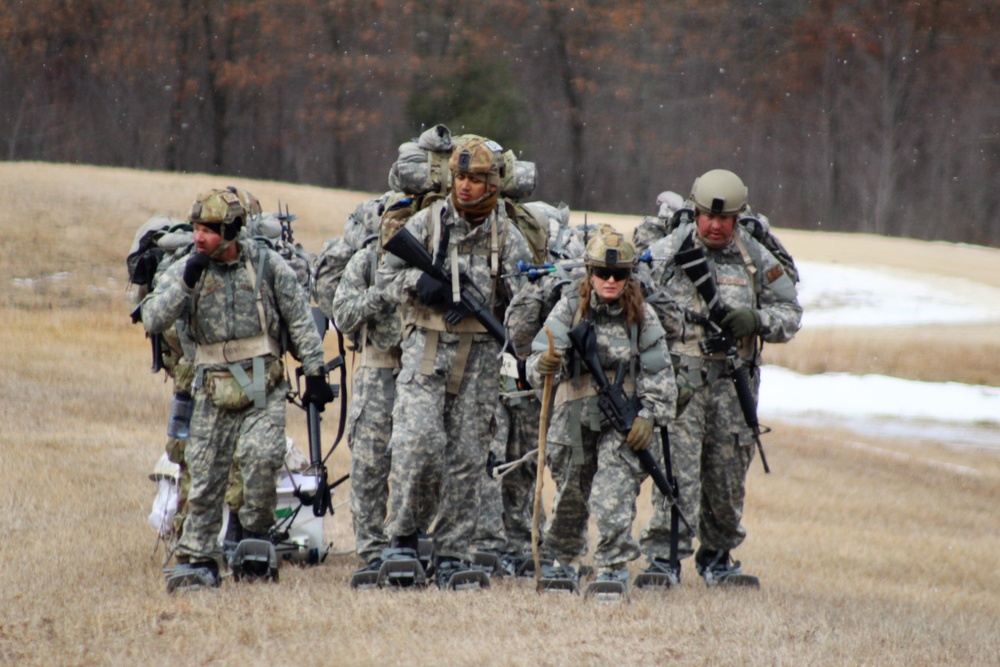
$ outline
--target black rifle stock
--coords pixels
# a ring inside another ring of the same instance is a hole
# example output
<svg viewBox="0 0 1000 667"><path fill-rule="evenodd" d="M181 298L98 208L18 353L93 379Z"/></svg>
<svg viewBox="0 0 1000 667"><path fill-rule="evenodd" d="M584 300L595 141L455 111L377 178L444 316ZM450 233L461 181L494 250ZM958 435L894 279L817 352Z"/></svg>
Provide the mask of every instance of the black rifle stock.
<svg viewBox="0 0 1000 667"><path fill-rule="evenodd" d="M423 245L406 228L401 228L383 245L384 249L407 263L446 285L450 285L452 280L451 275L443 268L435 264L431 255ZM451 324L456 324L467 315L471 314L486 328L487 332L499 342L505 351L515 352L501 321L496 318L487 305L469 294L468 290L463 288L460 292L460 302L445 314L445 320Z"/></svg>
<svg viewBox="0 0 1000 667"><path fill-rule="evenodd" d="M597 353L596 332L592 321L584 320L567 333L577 355L587 368L598 386L598 406L604 416L616 431L627 435L642 406L637 395L627 396L624 389L625 364L620 365L616 374L616 381L612 384L604 371ZM649 475L660 492L672 505L672 511L676 509L681 520L693 535L694 531L679 511L675 482L669 481L647 448L635 452L644 471ZM668 458L669 452L664 450L664 456Z"/></svg>
<svg viewBox="0 0 1000 667"><path fill-rule="evenodd" d="M685 315L688 320L703 327L707 336L698 343L703 354L724 353L745 422L752 433L765 473L770 472L760 437L761 431L757 415L757 406L751 390L748 370L739 356L737 342L728 329L722 326L721 322L729 314L729 310L721 303L717 286L708 264L703 248L693 242L693 236L688 236L675 255L675 260L693 283L709 310L708 316L688 311Z"/></svg>

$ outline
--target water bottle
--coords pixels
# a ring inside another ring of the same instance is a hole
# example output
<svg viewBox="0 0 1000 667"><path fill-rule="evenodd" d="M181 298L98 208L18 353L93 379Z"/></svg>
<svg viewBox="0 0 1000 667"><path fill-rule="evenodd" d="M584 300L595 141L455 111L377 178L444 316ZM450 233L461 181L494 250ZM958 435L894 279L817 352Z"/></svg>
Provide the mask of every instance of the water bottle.
<svg viewBox="0 0 1000 667"><path fill-rule="evenodd" d="M167 430L167 434L169 438L183 440L189 438L190 428L190 424L193 408L193 399L190 393L186 391L180 391L175 394L171 407Z"/></svg>

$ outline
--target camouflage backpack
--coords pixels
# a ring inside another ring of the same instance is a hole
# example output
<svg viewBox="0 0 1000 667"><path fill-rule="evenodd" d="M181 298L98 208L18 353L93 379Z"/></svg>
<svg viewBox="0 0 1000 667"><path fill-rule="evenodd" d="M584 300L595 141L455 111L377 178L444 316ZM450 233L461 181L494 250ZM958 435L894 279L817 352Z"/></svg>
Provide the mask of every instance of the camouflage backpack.
<svg viewBox="0 0 1000 667"><path fill-rule="evenodd" d="M425 131L414 141L406 142L400 145L398 158L391 167L388 179L389 186L393 191L413 195L422 195L433 192L444 193L450 189L451 174L448 163L453 147L452 136L447 127L439 124Z"/></svg>
<svg viewBox="0 0 1000 667"><path fill-rule="evenodd" d="M504 153L504 172L501 184L500 196L504 199L505 209L508 217L522 233L532 253L532 263L542 263L546 261L549 238L549 222L545 213L529 204L521 204L520 200L531 195L536 186L537 178L537 169L533 162L517 160L513 152L509 150Z"/></svg>

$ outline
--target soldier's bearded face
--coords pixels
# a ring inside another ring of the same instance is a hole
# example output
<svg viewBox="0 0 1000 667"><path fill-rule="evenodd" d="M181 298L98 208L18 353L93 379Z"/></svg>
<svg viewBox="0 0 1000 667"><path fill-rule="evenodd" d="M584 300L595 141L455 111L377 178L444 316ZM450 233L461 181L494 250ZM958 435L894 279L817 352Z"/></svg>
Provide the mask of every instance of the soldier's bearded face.
<svg viewBox="0 0 1000 667"><path fill-rule="evenodd" d="M487 192L487 185L486 178L482 175L458 172L455 177L454 189L456 190L456 196L460 201L473 202L482 197Z"/></svg>
<svg viewBox="0 0 1000 667"><path fill-rule="evenodd" d="M698 234L705 246L711 249L720 249L726 247L731 242L736 222L736 215L720 215L709 213L699 213L696 220Z"/></svg>
<svg viewBox="0 0 1000 667"><path fill-rule="evenodd" d="M196 248L200 252L211 255L217 250L222 241L222 236L210 228L202 224L194 223L194 240Z"/></svg>

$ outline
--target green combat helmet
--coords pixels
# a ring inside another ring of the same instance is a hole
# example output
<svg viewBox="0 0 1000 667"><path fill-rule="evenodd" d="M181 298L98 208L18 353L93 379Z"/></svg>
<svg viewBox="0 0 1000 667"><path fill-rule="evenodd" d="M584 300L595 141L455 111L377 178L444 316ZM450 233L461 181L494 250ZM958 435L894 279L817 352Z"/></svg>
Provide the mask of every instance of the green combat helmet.
<svg viewBox="0 0 1000 667"><path fill-rule="evenodd" d="M615 231L611 231L597 234L591 238L587 245L585 257L585 262L588 267L631 268L635 266L637 257L634 245L620 233Z"/></svg>
<svg viewBox="0 0 1000 667"><path fill-rule="evenodd" d="M691 190L690 199L698 213L711 213L717 215L737 215L747 208L748 189L741 179L733 172L722 169L716 169L707 172L695 180Z"/></svg>
<svg viewBox="0 0 1000 667"><path fill-rule="evenodd" d="M192 225L197 224L205 225L219 233L227 243L235 240L244 223L246 215L246 210L237 195L229 190L219 189L211 189L198 195L192 206L188 219Z"/></svg>
<svg viewBox="0 0 1000 667"><path fill-rule="evenodd" d="M477 135L465 135L461 144L457 145L453 151L449 161L449 168L454 173L465 173L486 175L487 183L495 186L499 189L505 170L503 148L496 142Z"/></svg>

